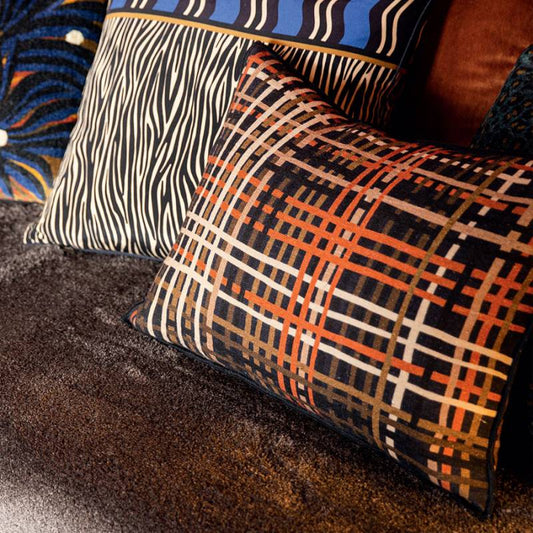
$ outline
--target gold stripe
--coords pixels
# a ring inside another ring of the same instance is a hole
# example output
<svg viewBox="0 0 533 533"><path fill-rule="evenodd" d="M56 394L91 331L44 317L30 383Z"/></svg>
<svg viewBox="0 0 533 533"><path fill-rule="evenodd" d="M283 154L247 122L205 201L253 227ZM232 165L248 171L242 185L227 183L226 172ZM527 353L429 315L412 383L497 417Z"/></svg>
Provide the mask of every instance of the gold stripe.
<svg viewBox="0 0 533 533"><path fill-rule="evenodd" d="M149 14L145 13L138 13L114 11L107 15L106 19L117 18L130 18L152 20L174 24L179 24L191 27L230 35L250 40L259 41L269 44L280 45L336 55L356 59L383 67L384 68L395 70L400 68L398 65L353 52L287 40L234 30L205 23L187 20L176 17Z"/></svg>

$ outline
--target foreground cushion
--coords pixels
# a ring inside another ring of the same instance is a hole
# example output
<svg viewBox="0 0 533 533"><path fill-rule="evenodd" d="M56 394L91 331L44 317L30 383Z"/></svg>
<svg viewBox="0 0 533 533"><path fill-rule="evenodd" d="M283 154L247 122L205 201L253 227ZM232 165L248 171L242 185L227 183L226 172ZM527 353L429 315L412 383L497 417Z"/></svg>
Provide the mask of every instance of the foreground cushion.
<svg viewBox="0 0 533 533"><path fill-rule="evenodd" d="M356 0L301 3L294 0L281 0L277 3L224 0L205 2L194 8L176 0L149 2L113 0L107 17L101 45L87 85L78 123L56 186L40 220L27 234L27 241L59 244L80 249L115 251L163 259L170 250L206 164L208 152L218 132L242 70L242 59L256 37L266 40L302 75L354 117L378 123L386 122L405 71L405 59L418 37L419 29L430 0Z"/></svg>
<svg viewBox="0 0 533 533"><path fill-rule="evenodd" d="M0 199L43 202L50 191L68 142L70 132L75 123L86 75L92 61L105 12L105 0L76 0L59 2L55 0L2 0L0 7Z"/></svg>
<svg viewBox="0 0 533 533"><path fill-rule="evenodd" d="M519 351L533 312L533 169L527 160L473 156L424 145L399 142L367 126L350 122L282 64L279 58L260 46L252 50L222 130L210 153L208 166L173 250L165 260L144 302L128 313L131 325L163 342L173 344L245 378L253 384L316 417L349 436L369 442L400 463L486 512L490 511L499 429Z"/></svg>

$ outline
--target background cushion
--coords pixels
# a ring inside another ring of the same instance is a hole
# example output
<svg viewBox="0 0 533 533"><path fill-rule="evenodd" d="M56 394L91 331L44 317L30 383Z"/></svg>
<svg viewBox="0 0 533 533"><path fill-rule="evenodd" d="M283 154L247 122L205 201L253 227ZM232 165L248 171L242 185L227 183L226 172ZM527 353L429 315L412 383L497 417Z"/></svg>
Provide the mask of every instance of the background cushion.
<svg viewBox="0 0 533 533"><path fill-rule="evenodd" d="M409 76L409 84L403 101L395 108L400 112L395 120L396 130L403 136L468 146L496 98L521 52L532 43L533 3L529 0L441 0L434 5L439 12L429 20L425 33L428 37L418 49L417 57Z"/></svg>
<svg viewBox="0 0 533 533"><path fill-rule="evenodd" d="M533 46L529 46L519 57L500 94L487 115L473 141L472 148L478 150L515 154L533 158ZM531 342L525 352L528 359L520 370L509 407L509 422L503 427L510 435L509 441L517 443L503 450L505 458L514 464L526 455L528 460L520 467L533 479L533 359L530 355L533 351L533 342ZM516 453L516 447L522 447L524 451L521 455Z"/></svg>
<svg viewBox="0 0 533 533"><path fill-rule="evenodd" d="M110 16L151 19L183 24L270 43L281 56L319 89L325 93L344 111L355 118L383 126L388 122L393 100L424 22L426 13L432 0L376 0L316 1L278 0L266 3L255 0L207 0L195 9L194 4L176 0L167 0L150 3L140 9L138 0L112 0L110 4Z"/></svg>
<svg viewBox="0 0 533 533"><path fill-rule="evenodd" d="M281 0L277 3L261 2L209 1L194 16L183 2L127 2L114 0L111 5L99 51L87 85L78 123L56 187L39 223L27 235L28 241L60 244L82 249L117 251L163 259L174 242L194 191L205 167L208 151L220 127L242 69L241 59L256 37L269 41L294 68L355 117L382 122L387 114L404 72L403 61L418 35L418 28L430 0L395 0L303 3L292 0Z"/></svg>
<svg viewBox="0 0 533 533"><path fill-rule="evenodd" d="M509 76L500 94L485 119L472 144L473 149L514 154L533 157L533 44L522 53L518 59L515 67Z"/></svg>
<svg viewBox="0 0 533 533"><path fill-rule="evenodd" d="M0 198L29 201L43 201L50 191L73 126L81 97L86 75L92 61L105 12L105 0L74 0L70 2L53 0L2 0L0 7Z"/></svg>
<svg viewBox="0 0 533 533"><path fill-rule="evenodd" d="M186 348L196 355L233 372L351 436L370 442L394 459L487 512L490 508L494 457L507 390L533 307L533 226L533 170L525 161L474 157L423 145L401 143L365 126L351 124L264 48L254 48L223 128L209 156L209 163L175 246L161 268L145 301L129 314L133 326L162 341Z"/></svg>

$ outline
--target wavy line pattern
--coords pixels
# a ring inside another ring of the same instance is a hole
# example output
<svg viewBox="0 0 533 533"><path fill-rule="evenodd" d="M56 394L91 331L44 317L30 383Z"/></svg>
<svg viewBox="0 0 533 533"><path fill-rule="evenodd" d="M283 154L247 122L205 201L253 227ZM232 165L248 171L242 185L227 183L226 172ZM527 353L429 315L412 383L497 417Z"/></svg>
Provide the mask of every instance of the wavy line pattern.
<svg viewBox="0 0 533 533"><path fill-rule="evenodd" d="M210 25L225 30L249 31L261 36L282 39L321 46L333 53L338 48L347 51L362 52L371 57L399 65L414 33L418 32L418 22L431 0L311 0L303 2L298 0L112 0L109 12L140 11L146 14L163 15Z"/></svg>

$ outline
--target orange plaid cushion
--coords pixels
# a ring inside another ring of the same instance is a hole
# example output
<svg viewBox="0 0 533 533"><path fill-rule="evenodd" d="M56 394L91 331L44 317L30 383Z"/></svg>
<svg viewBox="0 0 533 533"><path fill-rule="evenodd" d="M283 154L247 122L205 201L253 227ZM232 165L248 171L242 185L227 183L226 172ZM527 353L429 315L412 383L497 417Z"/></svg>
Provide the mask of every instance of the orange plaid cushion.
<svg viewBox="0 0 533 533"><path fill-rule="evenodd" d="M512 375L533 312L533 166L525 159L481 157L448 151L437 147L397 141L369 127L349 122L264 48L258 46L251 53L224 126L210 154L209 163L174 248L160 270L145 301L130 313L132 325L160 340L177 345L234 372L349 435L373 444L392 458L484 510L490 510L498 433Z"/></svg>

